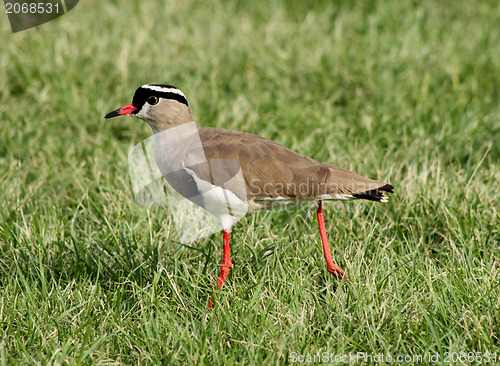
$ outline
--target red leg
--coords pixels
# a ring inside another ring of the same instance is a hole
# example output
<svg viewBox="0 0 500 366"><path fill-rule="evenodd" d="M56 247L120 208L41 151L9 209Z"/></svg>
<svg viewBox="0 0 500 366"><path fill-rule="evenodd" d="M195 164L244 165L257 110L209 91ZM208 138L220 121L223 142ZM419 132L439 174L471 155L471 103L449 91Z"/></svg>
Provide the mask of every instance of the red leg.
<svg viewBox="0 0 500 366"><path fill-rule="evenodd" d="M320 200L317 207L317 216L320 232L322 243L324 253L327 264L328 271L335 275L340 280L344 275L344 271L340 267L333 263L328 242L326 234L325 224L324 223L323 208L322 201Z"/></svg>
<svg viewBox="0 0 500 366"><path fill-rule="evenodd" d="M230 253L230 235L228 230L223 230L223 259L220 268L220 272L218 280L218 285L213 288L216 290L222 287L223 283L228 275L232 266L231 258ZM213 306L212 298L210 298L208 307L209 311Z"/></svg>

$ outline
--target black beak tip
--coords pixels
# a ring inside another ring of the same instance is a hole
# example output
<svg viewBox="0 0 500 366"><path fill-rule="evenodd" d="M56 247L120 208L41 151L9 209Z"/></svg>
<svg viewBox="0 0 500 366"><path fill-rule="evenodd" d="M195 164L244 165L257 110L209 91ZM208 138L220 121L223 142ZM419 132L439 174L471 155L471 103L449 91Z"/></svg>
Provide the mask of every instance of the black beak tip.
<svg viewBox="0 0 500 366"><path fill-rule="evenodd" d="M111 118L118 116L120 116L120 114L121 108L118 108L118 109L111 112L107 114L106 114L104 118L106 119Z"/></svg>

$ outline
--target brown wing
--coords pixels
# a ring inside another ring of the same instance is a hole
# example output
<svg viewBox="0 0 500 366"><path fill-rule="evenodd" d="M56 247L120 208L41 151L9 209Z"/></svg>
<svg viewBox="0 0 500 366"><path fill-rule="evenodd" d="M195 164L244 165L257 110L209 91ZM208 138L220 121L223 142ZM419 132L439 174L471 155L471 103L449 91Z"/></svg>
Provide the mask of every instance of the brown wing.
<svg viewBox="0 0 500 366"><path fill-rule="evenodd" d="M247 198L256 200L280 198L317 199L321 198L329 199L356 198L369 199L378 201L383 200L384 195L381 191L392 192L393 187L386 183L365 178L353 172L320 162L299 154L277 143L253 134L228 130L205 127L198 127L200 136L207 160L216 159L225 159L235 161L240 164L245 181ZM224 182L235 172L229 172L227 177L221 172L222 177L212 177L215 185L219 179Z"/></svg>

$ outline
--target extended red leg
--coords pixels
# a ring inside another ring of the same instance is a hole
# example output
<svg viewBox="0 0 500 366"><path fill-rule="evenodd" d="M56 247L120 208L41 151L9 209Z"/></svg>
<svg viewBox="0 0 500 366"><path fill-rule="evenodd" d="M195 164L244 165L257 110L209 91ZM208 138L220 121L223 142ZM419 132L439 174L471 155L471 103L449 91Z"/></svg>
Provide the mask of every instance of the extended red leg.
<svg viewBox="0 0 500 366"><path fill-rule="evenodd" d="M335 275L340 280L344 275L344 271L340 267L333 263L328 242L326 234L325 224L324 223L323 208L322 201L320 200L317 207L317 216L320 232L322 243L324 253L327 264L328 271Z"/></svg>
<svg viewBox="0 0 500 366"><path fill-rule="evenodd" d="M218 284L213 288L216 290L222 287L224 281L228 275L232 266L230 251L230 236L228 230L223 230L223 259L220 268L220 273L218 279ZM210 298L208 307L209 311L213 306L212 298Z"/></svg>

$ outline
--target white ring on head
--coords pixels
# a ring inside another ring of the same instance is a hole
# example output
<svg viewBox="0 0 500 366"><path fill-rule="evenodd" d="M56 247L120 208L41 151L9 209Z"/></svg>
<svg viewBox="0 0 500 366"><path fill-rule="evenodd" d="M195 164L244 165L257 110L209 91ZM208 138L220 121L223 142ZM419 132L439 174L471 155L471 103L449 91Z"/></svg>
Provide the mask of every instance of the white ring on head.
<svg viewBox="0 0 500 366"><path fill-rule="evenodd" d="M149 90L161 92L172 93L180 95L186 98L182 91L176 88L172 88L159 86L156 85L146 84L141 87L142 88L149 89Z"/></svg>

